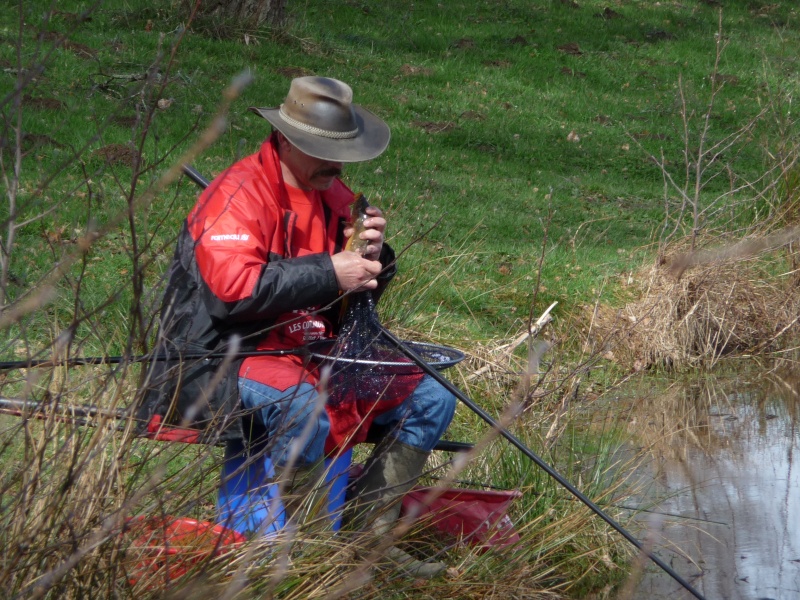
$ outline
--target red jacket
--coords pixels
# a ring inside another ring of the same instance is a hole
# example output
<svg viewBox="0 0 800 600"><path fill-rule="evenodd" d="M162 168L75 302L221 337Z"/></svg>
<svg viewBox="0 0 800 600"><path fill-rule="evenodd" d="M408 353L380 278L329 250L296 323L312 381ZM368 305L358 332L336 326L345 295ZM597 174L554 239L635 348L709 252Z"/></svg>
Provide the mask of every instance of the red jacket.
<svg viewBox="0 0 800 600"><path fill-rule="evenodd" d="M246 157L220 174L202 194L187 218L179 237L162 306L159 340L153 352L175 360L152 362L148 374L139 418L147 419L154 414L163 415L167 421L205 429L214 421L213 431L227 430L224 436L241 435L238 408L237 378L239 371L257 373L240 359L217 375L222 359L180 360L185 353L224 352L231 336L239 336L242 350L292 348L309 340L289 335L292 322L311 320L323 321L325 330L314 335L329 335L337 329L339 291L330 256L344 248L343 231L354 195L339 179L322 195L322 214L314 215L322 236L307 236L295 226L299 216L284 185L273 134L256 154ZM385 268L378 280L382 289L395 273L393 251L385 243L380 259ZM303 365L299 356L270 359L292 368ZM271 370L265 369L255 379L274 385L264 379Z"/></svg>

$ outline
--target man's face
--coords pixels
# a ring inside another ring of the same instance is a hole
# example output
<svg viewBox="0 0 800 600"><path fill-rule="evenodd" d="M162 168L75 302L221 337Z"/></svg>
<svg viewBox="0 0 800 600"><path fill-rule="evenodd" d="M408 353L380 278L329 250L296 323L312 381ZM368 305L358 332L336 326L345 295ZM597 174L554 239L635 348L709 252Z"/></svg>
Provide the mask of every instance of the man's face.
<svg viewBox="0 0 800 600"><path fill-rule="evenodd" d="M285 182L303 190L312 190L323 191L328 189L342 172L343 163L324 160L312 157L304 153L290 143L283 135L279 133L279 151L283 174Z"/></svg>

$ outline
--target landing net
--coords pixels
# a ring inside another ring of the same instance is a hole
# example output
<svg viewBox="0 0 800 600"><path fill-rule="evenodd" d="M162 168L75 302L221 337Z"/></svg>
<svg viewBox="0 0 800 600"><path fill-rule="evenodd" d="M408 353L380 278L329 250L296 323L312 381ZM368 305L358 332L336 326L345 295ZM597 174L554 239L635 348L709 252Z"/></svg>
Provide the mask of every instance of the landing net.
<svg viewBox="0 0 800 600"><path fill-rule="evenodd" d="M332 368L329 385L329 404L335 407L352 402L371 403L376 402L394 404L404 399L412 393L424 375L424 371L410 359L384 333L376 313L371 292L362 292L350 296L344 312L338 337L334 340L326 340L311 344L310 351L313 357L324 364L330 364ZM464 355L457 350L439 345L403 342L434 368L441 369L454 365L463 360Z"/></svg>

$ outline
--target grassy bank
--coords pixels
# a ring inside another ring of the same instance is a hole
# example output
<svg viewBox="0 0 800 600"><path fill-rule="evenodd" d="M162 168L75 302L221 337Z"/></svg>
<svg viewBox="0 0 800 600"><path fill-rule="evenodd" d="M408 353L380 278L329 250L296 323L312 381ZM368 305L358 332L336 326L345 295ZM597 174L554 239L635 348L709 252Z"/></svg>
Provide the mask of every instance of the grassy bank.
<svg viewBox="0 0 800 600"><path fill-rule="evenodd" d="M610 455L613 437L585 442L571 425L571 407L592 398L639 359L610 363L622 354L593 339L594 322L586 307L602 303L615 309L641 292L641 268L674 251L793 223L797 203L796 134L791 102L797 91L798 12L789 2L728 2L720 11L717 3L553 1L335 3L291 1L283 28L252 30L235 23L192 21L177 6L114 2L8 5L0 18L2 214L0 356L11 359L58 355L115 355L148 349L163 277L181 221L197 196L197 187L169 171L184 154L209 179L238 157L254 152L269 131L246 107L280 104L293 76L318 73L351 83L358 101L388 121L394 135L388 152L372 162L348 167L345 180L387 211L392 245L403 250L400 275L381 303L383 321L408 337L440 341L468 350L468 359L450 376L495 415L518 397L527 408L513 431L579 482L603 482L589 492L596 498L623 493L606 487L603 460L584 462L585 455ZM8 548L25 536L54 551L39 563L21 548L2 573L9 593L29 593L38 575L46 572L44 595L117 587L118 564L100 557L93 544L118 552L117 529L125 513L159 510L208 518L215 476L217 449L156 449L106 428L77 432L54 421L25 428L13 417L4 428L2 461L17 465L4 480L3 523ZM513 558L445 547L456 571L429 592L432 597L489 597L500 578L510 594L582 594L621 579L626 549L506 446L494 441L462 477L527 492L513 511L527 543ZM137 370L126 367L36 370L4 374L2 395L102 402L113 407L125 407L137 390ZM526 359L504 348L553 302L559 302L544 335L558 344L546 355L545 374L536 386L519 386ZM317 557L276 572L266 560L259 567L284 597L324 596L326 589L308 589ZM361 589L364 596L423 594L411 583L384 577ZM333 543L318 550L335 564L331 582L348 580L346 550ZM451 429L453 438L475 440L485 428L465 410ZM31 503L44 503L41 496L62 498L58 519L31 518ZM212 143L197 145L220 111L227 119ZM773 274L792 270L792 256L779 255L764 271ZM253 80L225 101L231 82L246 70ZM104 503L87 505L100 480Z"/></svg>

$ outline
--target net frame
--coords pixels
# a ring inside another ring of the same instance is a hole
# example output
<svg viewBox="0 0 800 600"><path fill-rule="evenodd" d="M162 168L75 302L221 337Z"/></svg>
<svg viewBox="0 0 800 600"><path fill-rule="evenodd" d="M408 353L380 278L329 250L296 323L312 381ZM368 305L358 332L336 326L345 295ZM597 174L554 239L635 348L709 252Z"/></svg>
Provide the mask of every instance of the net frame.
<svg viewBox="0 0 800 600"><path fill-rule="evenodd" d="M420 367L412 362L405 360L400 361L382 360L373 360L369 358L350 357L332 354L337 342L337 338L331 338L308 343L307 350L310 357L320 363L333 363L339 366L359 365L367 368L384 367L393 369L393 373L398 373L395 369L406 367L419 371ZM465 359L465 354L457 349L447 346L435 344L404 340L403 344L422 357L428 365L438 370L443 370L456 365Z"/></svg>

